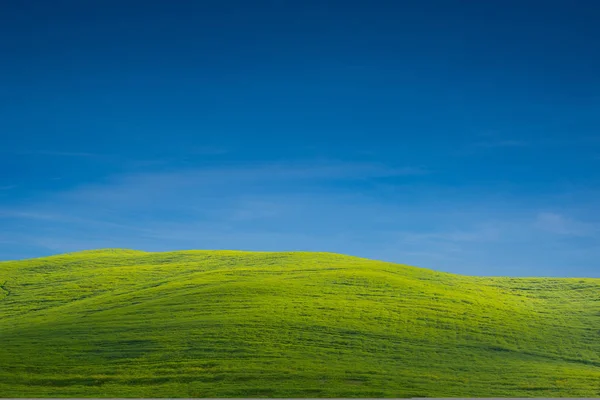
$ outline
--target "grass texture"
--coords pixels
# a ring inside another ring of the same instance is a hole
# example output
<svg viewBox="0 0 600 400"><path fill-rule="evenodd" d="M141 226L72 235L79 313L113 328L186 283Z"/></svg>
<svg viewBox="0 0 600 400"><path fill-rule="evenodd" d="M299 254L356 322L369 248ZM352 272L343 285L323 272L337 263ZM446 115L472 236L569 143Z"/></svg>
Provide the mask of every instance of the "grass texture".
<svg viewBox="0 0 600 400"><path fill-rule="evenodd" d="M301 252L184 251L155 253L117 249L81 252L19 261L0 261L0 397L429 397L600 397L600 279L475 277L436 272L431 270L329 253Z"/></svg>

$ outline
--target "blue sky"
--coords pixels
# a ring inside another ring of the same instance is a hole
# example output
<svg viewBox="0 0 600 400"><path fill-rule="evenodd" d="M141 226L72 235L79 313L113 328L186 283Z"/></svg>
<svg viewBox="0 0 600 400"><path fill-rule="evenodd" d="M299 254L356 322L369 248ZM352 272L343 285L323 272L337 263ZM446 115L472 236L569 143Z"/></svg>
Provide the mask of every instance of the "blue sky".
<svg viewBox="0 0 600 400"><path fill-rule="evenodd" d="M600 5L594 1L359 1L273 0L241 1L26 0L1 2L0 16L0 259L19 259L94 248L117 247L156 251L191 249L302 250L337 252L471 275L556 276L600 276Z"/></svg>

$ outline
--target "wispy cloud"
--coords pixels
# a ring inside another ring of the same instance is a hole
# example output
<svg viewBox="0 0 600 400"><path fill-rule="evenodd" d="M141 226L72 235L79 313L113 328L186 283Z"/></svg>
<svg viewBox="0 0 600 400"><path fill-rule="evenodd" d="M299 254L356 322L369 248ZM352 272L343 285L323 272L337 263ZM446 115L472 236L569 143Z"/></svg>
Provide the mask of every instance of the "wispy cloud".
<svg viewBox="0 0 600 400"><path fill-rule="evenodd" d="M41 213L33 211L26 211L12 210L0 209L0 218L22 219L45 220L58 220L62 219L56 216L57 215Z"/></svg>
<svg viewBox="0 0 600 400"><path fill-rule="evenodd" d="M284 203L272 200L254 199L242 199L230 209L228 220L233 221L252 221L264 219L274 218L289 210L289 205Z"/></svg>
<svg viewBox="0 0 600 400"><path fill-rule="evenodd" d="M65 151L43 150L36 150L34 151L29 151L19 152L16 154L23 155L33 155L44 156L67 157L82 157L87 158L106 157L106 154L100 154L88 152L71 152Z"/></svg>
<svg viewBox="0 0 600 400"><path fill-rule="evenodd" d="M455 156L467 156L478 155L496 150L500 151L505 150L516 149L535 148L534 143L530 140L516 139L510 136L502 134L496 131L485 131L479 133L462 143L454 153Z"/></svg>
<svg viewBox="0 0 600 400"><path fill-rule="evenodd" d="M231 149L225 147L215 146L202 146L198 147L193 147L187 150L187 153L193 155L222 155L230 153Z"/></svg>
<svg viewBox="0 0 600 400"><path fill-rule="evenodd" d="M390 168L379 164L370 163L323 162L317 163L274 163L266 165L244 165L224 167L179 170L168 172L144 173L131 173L114 176L103 183L86 185L65 193L67 197L97 202L118 201L125 203L134 202L140 206L154 203L159 198L172 198L193 193L197 196L202 194L209 198L215 196L215 190L219 191L221 197L230 192L235 192L243 188L251 192L257 188L261 190L268 186L275 186L277 190L298 190L303 183L313 185L329 181L357 181L385 177L398 177L428 174L428 171L421 168L405 167Z"/></svg>
<svg viewBox="0 0 600 400"><path fill-rule="evenodd" d="M560 214L551 212L540 212L537 216L533 225L538 229L545 232L562 235L579 236L588 236L597 233L598 228L593 224L578 221Z"/></svg>
<svg viewBox="0 0 600 400"><path fill-rule="evenodd" d="M527 128L531 131L536 132L536 134L527 135L527 139L517 139L513 133L508 134L497 131L488 131L477 134L468 146L481 149L524 148L538 149L542 147L550 149L551 148L570 146L594 146L600 144L600 138L596 136L575 135L569 136L547 136L541 133L547 130L545 125L536 127L532 126Z"/></svg>
<svg viewBox="0 0 600 400"><path fill-rule="evenodd" d="M510 140L493 140L476 142L472 145L475 147L482 148L500 148L521 147L525 147L530 145L530 143L525 141L519 140Z"/></svg>
<svg viewBox="0 0 600 400"><path fill-rule="evenodd" d="M287 212L292 218L300 210L306 211L316 200L331 207L337 196L342 196L342 202L358 195L351 191L341 194L324 195L318 193L330 191L328 184L334 182L362 181L380 177L400 177L427 173L424 169L407 167L393 168L371 163L329 162L282 163L263 165L246 165L193 169L151 173L127 173L114 176L102 182L84 185L48 195L29 206L18 209L0 210L0 218L46 221L61 224L88 224L92 226L108 226L111 221L114 226L129 229L142 226L147 227L149 222L183 219L189 220L220 221L225 224L271 219ZM344 205L337 205L338 209L343 209Z"/></svg>
<svg viewBox="0 0 600 400"><path fill-rule="evenodd" d="M58 224L60 226L71 226L74 224L85 225L91 227L108 227L129 230L141 230L132 225L116 223L100 219L82 217L68 212L68 207L49 207L46 204L45 208L49 208L56 211L55 213L48 213L32 211L23 211L12 209L0 209L0 219L9 220L19 220L40 221L44 221Z"/></svg>
<svg viewBox="0 0 600 400"><path fill-rule="evenodd" d="M410 243L437 242L472 243L494 241L499 239L501 234L501 229L490 226L484 226L482 227L476 227L469 230L457 230L434 232L422 233L406 232L401 234L402 240Z"/></svg>

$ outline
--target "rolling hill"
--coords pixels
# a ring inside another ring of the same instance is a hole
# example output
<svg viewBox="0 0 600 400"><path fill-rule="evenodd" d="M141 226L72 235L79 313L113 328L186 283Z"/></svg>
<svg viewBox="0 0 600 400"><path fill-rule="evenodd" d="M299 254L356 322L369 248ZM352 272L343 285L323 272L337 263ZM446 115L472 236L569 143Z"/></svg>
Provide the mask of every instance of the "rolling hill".
<svg viewBox="0 0 600 400"><path fill-rule="evenodd" d="M473 277L329 253L292 252L192 251L154 253L109 248L19 261L0 261L0 397L463 397L600 397L600 279Z"/></svg>

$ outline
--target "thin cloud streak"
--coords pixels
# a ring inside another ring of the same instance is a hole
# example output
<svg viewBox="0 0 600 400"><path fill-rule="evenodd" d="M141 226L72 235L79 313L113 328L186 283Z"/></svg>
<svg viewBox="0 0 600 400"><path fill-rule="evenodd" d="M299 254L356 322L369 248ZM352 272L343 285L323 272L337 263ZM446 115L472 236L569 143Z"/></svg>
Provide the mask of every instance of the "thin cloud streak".
<svg viewBox="0 0 600 400"><path fill-rule="evenodd" d="M530 146L529 142L518 140L495 140L493 141L487 141L474 143L474 147L485 148L497 148L518 147L523 147Z"/></svg>
<svg viewBox="0 0 600 400"><path fill-rule="evenodd" d="M63 151L41 150L32 151L20 152L16 153L19 155L38 155L45 156L68 157L78 157L91 158L102 157L106 157L109 155L95 153L85 152L71 152Z"/></svg>
<svg viewBox="0 0 600 400"><path fill-rule="evenodd" d="M226 193L237 190L232 185L242 186L250 191L261 190L265 185L276 186L276 190L282 190L282 184L289 190L294 190L302 184L318 184L323 182L340 180L351 181L358 181L386 177L421 176L428 173L425 169L412 167L390 168L377 164L363 163L331 163L277 164L180 170L169 172L145 173L132 173L115 176L100 184L84 185L61 194L61 197L67 200L89 201L100 204L107 202L135 203L140 207L155 204L158 198L175 200L181 196L202 195L206 198L222 197ZM105 190L108 186L112 190Z"/></svg>
<svg viewBox="0 0 600 400"><path fill-rule="evenodd" d="M536 228L542 231L554 234L570 236L592 236L598 232L598 227L593 224L581 222L557 213L549 212L542 212L537 215L534 225Z"/></svg>

